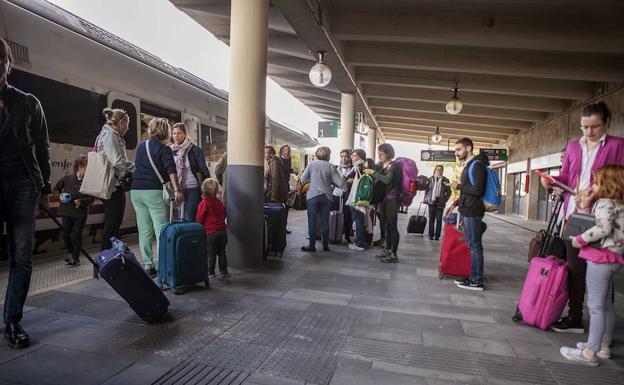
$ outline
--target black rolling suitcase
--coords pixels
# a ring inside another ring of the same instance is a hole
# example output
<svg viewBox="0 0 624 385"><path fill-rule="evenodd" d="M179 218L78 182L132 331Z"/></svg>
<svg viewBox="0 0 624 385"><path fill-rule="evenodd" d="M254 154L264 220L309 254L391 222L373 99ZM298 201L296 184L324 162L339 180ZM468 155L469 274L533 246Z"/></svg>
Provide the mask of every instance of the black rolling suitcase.
<svg viewBox="0 0 624 385"><path fill-rule="evenodd" d="M427 224L427 218L423 215L418 214L423 203L421 203L417 211L417 215L414 215L409 218L407 229L407 233L413 233L423 235Z"/></svg>
<svg viewBox="0 0 624 385"><path fill-rule="evenodd" d="M288 211L284 204L280 203L264 203L264 211L266 232L264 254L265 259L269 253L273 253L277 256L281 257L286 246L286 228Z"/></svg>
<svg viewBox="0 0 624 385"><path fill-rule="evenodd" d="M100 276L124 299L140 318L147 322L153 323L161 321L168 309L169 301L153 280L148 276L132 252L128 249L122 252L111 249L102 252L94 259L82 247L81 252L94 265L94 277ZM41 206L62 231L65 231L61 224L46 206Z"/></svg>

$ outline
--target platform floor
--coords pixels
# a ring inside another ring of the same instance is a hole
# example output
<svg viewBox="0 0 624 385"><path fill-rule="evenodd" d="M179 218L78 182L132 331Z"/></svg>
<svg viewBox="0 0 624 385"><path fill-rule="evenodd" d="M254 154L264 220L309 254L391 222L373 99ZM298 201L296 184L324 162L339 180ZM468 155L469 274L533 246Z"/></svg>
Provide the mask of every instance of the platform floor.
<svg viewBox="0 0 624 385"><path fill-rule="evenodd" d="M33 347L17 352L0 343L0 384L247 384L251 385L310 384L560 384L624 384L624 301L622 273L618 278L616 301L618 317L612 359L595 368L569 363L558 354L559 346L583 340L587 335L558 334L514 324L511 320L526 269L526 254L530 231L488 216L489 228L485 236L485 248L487 291L473 292L457 289L451 280L439 280L437 270L439 243L402 233L399 264L381 264L374 259L375 250L354 253L345 246L332 246L332 252L303 253L298 248L305 243L306 213L292 211L287 251L282 259L268 261L262 268L234 272L233 278L225 280L212 279L210 290L198 285L179 297L168 293L172 303L169 322L150 326L139 320L105 282L90 279L90 268L65 269L57 258L36 262L34 292L29 298L23 324L32 337ZM401 215L400 227L404 233L408 216ZM6 269L0 271L0 282L6 281Z"/></svg>

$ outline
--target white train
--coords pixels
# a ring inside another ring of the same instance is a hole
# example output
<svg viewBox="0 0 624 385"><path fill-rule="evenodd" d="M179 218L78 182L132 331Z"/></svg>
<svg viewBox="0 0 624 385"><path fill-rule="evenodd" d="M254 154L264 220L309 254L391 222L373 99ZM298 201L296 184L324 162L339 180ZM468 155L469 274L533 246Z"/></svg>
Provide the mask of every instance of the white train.
<svg viewBox="0 0 624 385"><path fill-rule="evenodd" d="M130 129L125 137L130 160L134 158L135 148L145 135L141 128L141 121L146 122L155 116L168 118L172 122L184 122L189 130L189 134L203 148L211 172L226 148L227 136L227 93L182 69L171 66L152 54L56 6L41 0L0 0L0 33L11 45L14 58L14 68L9 77L9 83L36 96L41 101L47 118L51 145L52 183L56 183L65 174L73 171L72 161L91 149L103 123L102 110L107 106L125 109L130 114ZM50 219L37 219L36 254L60 248L58 231ZM271 122L272 138L301 147L315 146L316 141L308 136ZM91 209L84 236L87 243L94 240L103 218L101 204L96 203ZM132 230L136 225L135 215L128 200L122 228ZM52 200L52 208L58 203Z"/></svg>

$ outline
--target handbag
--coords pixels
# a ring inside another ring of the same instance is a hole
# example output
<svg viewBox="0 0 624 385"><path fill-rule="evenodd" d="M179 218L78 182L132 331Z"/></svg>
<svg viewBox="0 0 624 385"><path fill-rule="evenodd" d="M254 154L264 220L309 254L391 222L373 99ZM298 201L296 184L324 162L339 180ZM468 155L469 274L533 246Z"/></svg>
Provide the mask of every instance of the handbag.
<svg viewBox="0 0 624 385"><path fill-rule="evenodd" d="M146 150L148 158L153 169L158 178L163 186L163 199L168 202L175 200L175 192L172 185L170 181L165 182L164 178L161 175L159 171L156 167L152 158L149 148L149 144L150 140L148 139L146 142Z"/></svg>
<svg viewBox="0 0 624 385"><path fill-rule="evenodd" d="M87 166L79 192L83 194L92 196L106 200L110 198L115 189L115 174L111 163L105 153L106 152L97 152L97 147L98 139L97 139L92 151L89 152L87 156Z"/></svg>

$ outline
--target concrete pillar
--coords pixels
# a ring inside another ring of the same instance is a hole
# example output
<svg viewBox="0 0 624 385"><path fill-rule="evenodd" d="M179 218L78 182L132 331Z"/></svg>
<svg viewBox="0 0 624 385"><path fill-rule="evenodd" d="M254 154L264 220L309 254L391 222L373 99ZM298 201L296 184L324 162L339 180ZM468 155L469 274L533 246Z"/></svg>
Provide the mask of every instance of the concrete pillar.
<svg viewBox="0 0 624 385"><path fill-rule="evenodd" d="M230 47L231 51L227 149L228 155L227 175L228 251L228 261L234 267L244 268L258 266L262 262L263 224L263 191L265 127L265 102L266 88L268 0L231 0Z"/></svg>
<svg viewBox="0 0 624 385"><path fill-rule="evenodd" d="M370 128L368 131L368 135L366 141L366 152L368 157L373 159L374 160L376 159L377 135L376 129Z"/></svg>
<svg viewBox="0 0 624 385"><path fill-rule="evenodd" d="M354 149L355 110L355 94L351 93L341 93L341 133L340 137L341 149Z"/></svg>

